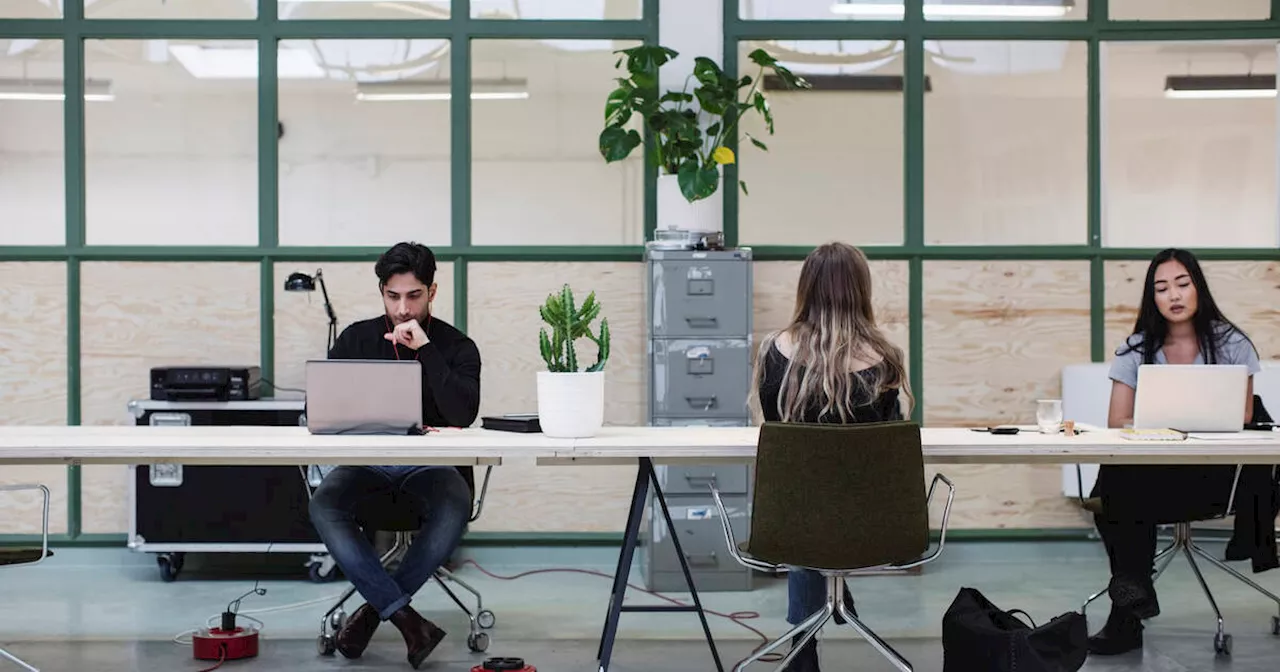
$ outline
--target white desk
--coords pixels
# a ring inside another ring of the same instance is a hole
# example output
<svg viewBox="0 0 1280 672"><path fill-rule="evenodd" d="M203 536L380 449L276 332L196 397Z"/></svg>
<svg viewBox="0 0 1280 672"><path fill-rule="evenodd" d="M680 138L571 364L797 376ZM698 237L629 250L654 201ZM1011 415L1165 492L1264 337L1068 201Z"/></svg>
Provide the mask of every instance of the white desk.
<svg viewBox="0 0 1280 672"><path fill-rule="evenodd" d="M676 547L690 590L693 606L623 607L626 585L650 486L669 526L672 522L652 465L678 463L748 462L754 460L757 428L670 427L611 427L592 438L577 440L552 439L539 434L520 434L474 429L445 429L422 436L315 436L298 427L170 427L124 426L36 427L0 427L0 464L139 464L160 463L265 465L344 464L405 464L470 465L501 464L504 458L534 458L541 464L639 464L638 473L598 656L601 672L607 672L621 611L693 612L698 615L719 670L723 668L676 535ZM937 464L1018 463L1237 464L1280 464L1280 433L1249 433L1248 440L1137 442L1123 440L1117 432L1098 430L1069 438L1026 431L1016 435L996 436L960 428L923 428L922 440L926 462Z"/></svg>
<svg viewBox="0 0 1280 672"><path fill-rule="evenodd" d="M749 462L754 459L758 429L753 427L608 427L592 439L552 439L539 434L524 434L472 429L445 429L422 436L316 436L299 427L0 426L0 464L139 464L162 463L261 465L328 464L368 465L415 464L479 465L500 464L504 458L535 458L541 464L632 464L645 457L657 464L681 463ZM1178 442L1139 442L1124 440L1115 431L1095 431L1069 438L1025 431L1012 436L996 436L960 428L922 428L925 461L934 464L1070 464L1080 462L1140 464L1280 464L1280 433L1249 432L1249 440L1189 440Z"/></svg>

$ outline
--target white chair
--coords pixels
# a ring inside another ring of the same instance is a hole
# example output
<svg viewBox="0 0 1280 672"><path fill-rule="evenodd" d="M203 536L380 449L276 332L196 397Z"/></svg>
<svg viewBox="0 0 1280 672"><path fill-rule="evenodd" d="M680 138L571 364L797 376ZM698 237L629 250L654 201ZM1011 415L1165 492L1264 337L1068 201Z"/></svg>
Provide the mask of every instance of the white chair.
<svg viewBox="0 0 1280 672"><path fill-rule="evenodd" d="M46 486L39 484L20 484L16 485L0 485L0 492L8 492L38 490L42 495L41 547L19 547L0 551L0 567L7 567L21 565L36 565L53 554L48 547L48 532L50 493ZM39 672L39 670L6 650L0 646L0 658L9 660L26 670L33 672Z"/></svg>

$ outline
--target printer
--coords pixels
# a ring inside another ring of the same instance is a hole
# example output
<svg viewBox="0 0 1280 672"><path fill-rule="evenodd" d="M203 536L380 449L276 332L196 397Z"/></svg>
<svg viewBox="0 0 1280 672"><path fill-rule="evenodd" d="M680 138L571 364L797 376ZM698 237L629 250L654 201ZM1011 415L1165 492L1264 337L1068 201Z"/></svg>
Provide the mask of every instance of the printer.
<svg viewBox="0 0 1280 672"><path fill-rule="evenodd" d="M261 387L261 371L259 366L176 366L152 367L150 374L150 399L160 401L238 401L259 399Z"/></svg>

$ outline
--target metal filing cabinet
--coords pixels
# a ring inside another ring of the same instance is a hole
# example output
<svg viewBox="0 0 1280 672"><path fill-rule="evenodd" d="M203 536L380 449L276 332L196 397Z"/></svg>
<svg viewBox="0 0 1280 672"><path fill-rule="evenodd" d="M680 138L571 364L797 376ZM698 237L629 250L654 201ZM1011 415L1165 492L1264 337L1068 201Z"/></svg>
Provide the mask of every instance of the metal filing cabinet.
<svg viewBox="0 0 1280 672"><path fill-rule="evenodd" d="M752 334L752 256L749 248L723 250L651 249L646 252L648 423L655 426L744 426L749 424L748 393L751 382ZM754 574L731 559L708 485L715 484L730 513L732 528L739 539L747 538L752 481L750 466L732 464L708 466L657 466L656 471L698 591L751 590ZM643 522L639 564L648 588L657 591L686 591L683 574L658 505L651 496Z"/></svg>

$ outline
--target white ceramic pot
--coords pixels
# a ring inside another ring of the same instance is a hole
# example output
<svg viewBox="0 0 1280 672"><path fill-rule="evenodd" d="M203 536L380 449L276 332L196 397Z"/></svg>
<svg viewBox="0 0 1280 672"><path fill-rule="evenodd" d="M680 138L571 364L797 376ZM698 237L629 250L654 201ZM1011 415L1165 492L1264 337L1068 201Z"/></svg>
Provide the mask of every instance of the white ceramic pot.
<svg viewBox="0 0 1280 672"><path fill-rule="evenodd" d="M657 185L657 208L658 228L703 232L718 232L723 230L723 173L721 173L721 183L717 189L710 197L690 203L682 194L677 175L659 174Z"/></svg>
<svg viewBox="0 0 1280 672"><path fill-rule="evenodd" d="M537 376L537 395L539 422L544 435L555 438L587 438L595 435L603 425L604 407L604 372L560 372L538 371Z"/></svg>

